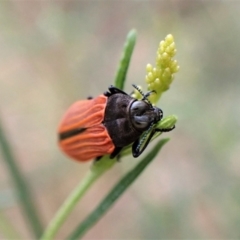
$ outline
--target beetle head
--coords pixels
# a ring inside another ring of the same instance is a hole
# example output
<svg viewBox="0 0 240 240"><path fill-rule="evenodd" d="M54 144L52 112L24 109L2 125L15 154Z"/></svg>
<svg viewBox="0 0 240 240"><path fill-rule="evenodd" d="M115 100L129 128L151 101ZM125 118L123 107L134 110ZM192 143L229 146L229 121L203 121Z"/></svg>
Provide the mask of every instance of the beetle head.
<svg viewBox="0 0 240 240"><path fill-rule="evenodd" d="M130 109L130 117L133 125L137 130L144 131L149 128L150 124L154 124L161 120L163 116L163 114L162 110L156 107L153 107L150 103L143 100L138 100L140 101L134 101L131 106Z"/></svg>

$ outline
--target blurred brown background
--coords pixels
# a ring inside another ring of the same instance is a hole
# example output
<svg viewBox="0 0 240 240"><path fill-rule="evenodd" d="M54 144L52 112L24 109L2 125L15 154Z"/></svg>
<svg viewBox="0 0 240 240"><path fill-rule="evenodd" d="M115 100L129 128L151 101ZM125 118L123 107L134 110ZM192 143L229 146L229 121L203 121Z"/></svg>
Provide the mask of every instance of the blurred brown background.
<svg viewBox="0 0 240 240"><path fill-rule="evenodd" d="M33 191L36 203L40 210L42 220L46 226L63 201L83 177L92 163L80 164L70 160L61 153L57 146L56 128L61 117L68 106L75 101L91 95L96 96L106 90L113 81L126 35L134 27L138 33L137 43L133 54L125 90L130 93L132 83L143 85L146 63L155 63L155 55L159 42L169 33L173 34L178 51L176 57L181 68L170 90L163 96L159 105L164 111L165 115L176 114L179 118L176 129L172 132L163 135L172 139L157 158L105 216L86 235L83 239L205 239L218 238L227 239L240 238L240 109L239 105L240 91L239 77L240 73L240 1L53 1L2 1L0 5L0 101L1 117L9 138L12 142L19 165ZM58 234L58 239L65 238L84 217L92 210L115 183L140 160L130 157L122 160L95 185L75 210ZM13 187L5 165L2 160L0 171L0 208L14 223L25 238L31 238L16 200Z"/></svg>

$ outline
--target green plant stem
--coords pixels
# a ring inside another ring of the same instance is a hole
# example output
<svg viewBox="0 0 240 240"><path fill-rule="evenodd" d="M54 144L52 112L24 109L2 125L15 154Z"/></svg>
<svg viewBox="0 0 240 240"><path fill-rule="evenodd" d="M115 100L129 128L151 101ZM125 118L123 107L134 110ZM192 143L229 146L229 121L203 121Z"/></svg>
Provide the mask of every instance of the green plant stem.
<svg viewBox="0 0 240 240"><path fill-rule="evenodd" d="M116 87L122 90L124 89L124 85L128 69L132 54L136 41L136 31L137 30L133 29L128 33L127 37L124 47L122 55L118 68L115 78L115 87Z"/></svg>
<svg viewBox="0 0 240 240"><path fill-rule="evenodd" d="M124 192L130 185L141 173L145 168L155 157L159 151L162 147L169 139L161 139L155 146L145 158L130 171L119 181L102 201L96 208L93 212L88 215L88 216L76 229L68 238L68 239L73 240L77 239L83 236L87 231L89 229L93 226L114 203Z"/></svg>
<svg viewBox="0 0 240 240"><path fill-rule="evenodd" d="M95 163L84 178L80 183L73 191L66 200L60 208L53 219L52 220L44 233L41 239L42 240L48 240L53 239L58 230L62 225L73 209L80 200L85 194L87 191L92 185L100 176L114 165L116 161L112 159L109 159L108 156L104 156L99 162Z"/></svg>
<svg viewBox="0 0 240 240"><path fill-rule="evenodd" d="M17 162L14 156L13 151L5 133L2 125L0 121L0 145L2 149L3 160L4 160L6 164L11 177L16 189L17 194L20 201L22 210L28 223L28 224L36 238L40 237L42 233L42 225L40 221L39 216L37 213L36 207L34 205L30 191L30 190L25 179L18 166L17 167Z"/></svg>

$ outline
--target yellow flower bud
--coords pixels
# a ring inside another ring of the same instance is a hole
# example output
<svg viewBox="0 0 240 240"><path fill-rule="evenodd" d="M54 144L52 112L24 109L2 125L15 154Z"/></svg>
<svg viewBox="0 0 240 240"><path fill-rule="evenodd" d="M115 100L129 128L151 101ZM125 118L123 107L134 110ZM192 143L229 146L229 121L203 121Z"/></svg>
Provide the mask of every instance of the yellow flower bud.
<svg viewBox="0 0 240 240"><path fill-rule="evenodd" d="M153 68L151 64L147 64L146 69L147 72L151 72Z"/></svg>
<svg viewBox="0 0 240 240"><path fill-rule="evenodd" d="M158 93L156 94L152 94L149 98L153 104L157 102L163 92L167 90L172 82L174 78L173 74L177 72L179 68L177 61L172 59L175 56L176 52L176 48L173 36L169 33L165 38L165 40L160 42L158 47L156 59L156 67L152 66L151 64L147 64L146 69L147 74L146 75L145 80L147 84L148 88L149 91L154 90Z"/></svg>
<svg viewBox="0 0 240 240"><path fill-rule="evenodd" d="M168 34L165 38L165 40L167 43L171 43L175 41L174 40L172 34Z"/></svg>

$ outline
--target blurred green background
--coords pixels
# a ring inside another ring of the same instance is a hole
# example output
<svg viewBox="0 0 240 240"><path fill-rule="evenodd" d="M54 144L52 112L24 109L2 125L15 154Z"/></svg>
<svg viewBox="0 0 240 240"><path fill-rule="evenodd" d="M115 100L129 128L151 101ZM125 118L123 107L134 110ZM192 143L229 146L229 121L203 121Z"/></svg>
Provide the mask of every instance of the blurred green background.
<svg viewBox="0 0 240 240"><path fill-rule="evenodd" d="M113 81L127 33L133 28L137 30L138 36L129 71L125 91L132 92L131 83L144 85L146 63L155 63L155 56L158 44L168 33L173 34L178 51L176 57L180 66L170 90L164 94L159 104L165 115L176 114L179 119L176 130L163 136L172 138L157 158L105 216L86 235L84 239L205 239L217 238L226 239L240 238L240 106L240 86L239 82L240 68L240 1L63 1L48 1L2 1L0 5L0 109L1 118L19 164L34 194L36 204L40 210L42 222L46 226L63 201L79 182L90 167L91 163L79 164L66 158L58 149L56 131L60 118L70 104L89 95L96 96L106 90ZM98 203L120 177L140 160L130 157L124 159L98 181L71 215L58 234L59 239L66 237L75 227ZM25 239L31 237L16 199L14 189L5 164L1 160L0 175L0 209L14 224Z"/></svg>

